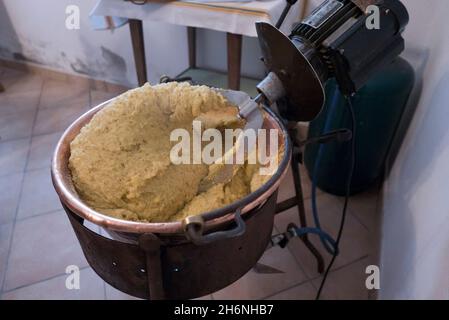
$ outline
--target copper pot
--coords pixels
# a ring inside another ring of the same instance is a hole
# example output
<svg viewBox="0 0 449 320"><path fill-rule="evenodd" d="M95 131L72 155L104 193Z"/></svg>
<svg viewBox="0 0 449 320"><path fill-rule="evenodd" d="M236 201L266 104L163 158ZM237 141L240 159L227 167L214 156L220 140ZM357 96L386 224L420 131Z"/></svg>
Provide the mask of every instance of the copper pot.
<svg viewBox="0 0 449 320"><path fill-rule="evenodd" d="M78 134L83 126L89 122L93 115L106 106L111 100L99 105L78 118L64 133L58 143L53 157L51 169L53 184L74 229L87 260L94 270L108 283L120 290L137 297L155 299L166 298L181 299L199 297L225 287L245 274L258 260L265 250L270 239L273 225L278 187L286 173L291 159L291 146L286 130L276 115L270 109L264 108L265 118L263 129L276 128L279 133L279 146L285 149L277 171L265 185L242 199L224 207L181 222L146 223L122 220L105 215L90 208L80 199L73 185L68 165L70 154L70 143ZM86 228L83 224L85 219L105 229L115 237L109 239Z"/></svg>

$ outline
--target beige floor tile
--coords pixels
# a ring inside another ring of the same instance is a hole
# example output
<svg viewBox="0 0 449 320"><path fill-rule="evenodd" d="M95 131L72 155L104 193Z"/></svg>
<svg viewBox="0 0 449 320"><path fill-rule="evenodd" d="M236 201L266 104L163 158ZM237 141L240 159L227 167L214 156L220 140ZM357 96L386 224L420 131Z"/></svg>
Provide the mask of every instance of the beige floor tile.
<svg viewBox="0 0 449 320"><path fill-rule="evenodd" d="M21 74L24 74L24 72L6 67L7 66L0 65L0 80L6 81L4 80L9 79L13 76Z"/></svg>
<svg viewBox="0 0 449 320"><path fill-rule="evenodd" d="M307 122L298 122L296 127L297 129L298 135L298 139L300 139L302 141L307 140L308 137L309 125L311 123Z"/></svg>
<svg viewBox="0 0 449 320"><path fill-rule="evenodd" d="M277 203L281 202L295 196L294 182L292 177L291 168L289 168L287 173L280 185L278 192Z"/></svg>
<svg viewBox="0 0 449 320"><path fill-rule="evenodd" d="M304 196L304 199L310 199L311 197L312 183L306 168L304 165L300 165L300 171L302 184L302 188ZM316 191L317 196L324 193L324 192L317 188Z"/></svg>
<svg viewBox="0 0 449 320"><path fill-rule="evenodd" d="M40 100L39 108L65 108L68 104L73 105L73 102L81 102L84 98L86 106L88 103L88 94L89 86L87 80L83 81L65 81L49 80L45 80L44 83Z"/></svg>
<svg viewBox="0 0 449 320"><path fill-rule="evenodd" d="M0 177L8 174L23 172L25 167L30 143L30 139L22 139L18 140L0 142Z"/></svg>
<svg viewBox="0 0 449 320"><path fill-rule="evenodd" d="M0 115L0 140L4 141L6 140L10 140L26 138L30 137L32 133L33 124L35 115L35 111L27 111L25 112L8 114L6 115Z"/></svg>
<svg viewBox="0 0 449 320"><path fill-rule="evenodd" d="M369 239L369 231L356 219L348 212L344 230L340 245L340 254L335 261L334 268L347 264L369 254L371 243ZM317 197L317 204L322 228L335 238L337 234L341 218L342 204L339 198L328 194L323 194ZM314 257L299 238L295 238L290 241L288 247L299 263L303 268L309 277L313 278L319 275L316 268L316 261ZM278 230L284 232L289 223L293 222L299 226L299 220L296 208L292 209L277 215L275 219L275 224ZM327 264L330 260L331 256L325 250L317 236L311 234L309 237L312 242L322 254ZM309 226L314 226L310 206L310 201L306 201L306 214Z"/></svg>
<svg viewBox="0 0 449 320"><path fill-rule="evenodd" d="M121 94L121 92L119 91L115 91L111 92L107 91L91 90L90 93L90 106L93 107L103 102L113 98Z"/></svg>
<svg viewBox="0 0 449 320"><path fill-rule="evenodd" d="M24 179L21 199L19 205L17 218L19 219L53 211L58 210L62 208L58 197L53 187L49 168L35 170L26 172Z"/></svg>
<svg viewBox="0 0 449 320"><path fill-rule="evenodd" d="M127 294L116 289L107 283L105 283L105 287L106 297L107 300L141 300L141 299Z"/></svg>
<svg viewBox="0 0 449 320"><path fill-rule="evenodd" d="M118 94L124 93L125 92L133 88L134 87L110 83L105 82L105 90L102 91L112 92ZM94 89L96 88L91 88Z"/></svg>
<svg viewBox="0 0 449 320"><path fill-rule="evenodd" d="M267 300L311 300L315 299L317 289L316 291L315 287L309 282L307 282L286 290L274 295L267 298Z"/></svg>
<svg viewBox="0 0 449 320"><path fill-rule="evenodd" d="M71 80L72 81L76 81L82 77L80 77L55 71L48 69L38 69L36 73L40 75L44 80L49 80L60 81L62 82ZM85 81L87 80L83 78L81 78Z"/></svg>
<svg viewBox="0 0 449 320"><path fill-rule="evenodd" d="M22 173L17 173L9 175L0 177L0 209L1 207L0 216L0 224L10 223L14 220L19 201L19 197L22 183L23 175Z"/></svg>
<svg viewBox="0 0 449 320"><path fill-rule="evenodd" d="M31 147L28 161L27 170L30 170L44 168L50 168L51 164L51 159L53 155L55 147L61 136L63 132L58 132L56 133L32 137Z"/></svg>
<svg viewBox="0 0 449 320"><path fill-rule="evenodd" d="M11 92L5 91L0 94L0 116L2 116L26 112L35 111L39 102L40 90L37 89L33 91L27 91Z"/></svg>
<svg viewBox="0 0 449 320"><path fill-rule="evenodd" d="M78 242L67 217L63 211L59 211L51 214L46 214L16 222L10 256L7 269L4 287L4 291L8 291L19 287L36 283L65 273L66 267L70 265L75 265L81 268L87 266L87 262L84 257Z"/></svg>
<svg viewBox="0 0 449 320"><path fill-rule="evenodd" d="M66 289L65 283L68 275L63 275L44 281L28 286L23 287L12 291L7 292L2 295L2 299L7 300L100 300L104 299L104 291L103 282L90 267L80 270L80 289Z"/></svg>
<svg viewBox="0 0 449 320"><path fill-rule="evenodd" d="M4 86L5 90L3 94L13 94L21 92L40 92L42 88L43 80L41 76L11 69L5 68L5 72L0 75L0 80Z"/></svg>
<svg viewBox="0 0 449 320"><path fill-rule="evenodd" d="M89 83L90 89L93 90L107 92L113 93L120 94L129 90L131 87L124 86L122 85L114 84L102 81L96 80L90 80Z"/></svg>
<svg viewBox="0 0 449 320"><path fill-rule="evenodd" d="M370 230L375 230L380 219L379 213L377 211L377 206L379 194L379 187L375 187L370 190L353 196L350 198L349 205L349 209L353 215L357 217L362 224L366 226Z"/></svg>
<svg viewBox="0 0 449 320"><path fill-rule="evenodd" d="M321 295L321 299L326 300L344 300L348 299L355 300L367 300L369 291L366 287L365 282L368 275L365 272L366 268L369 264L367 259L362 259L340 269L334 271L329 274L322 292ZM316 288L318 288L322 279L321 277L314 280L313 282Z"/></svg>
<svg viewBox="0 0 449 320"><path fill-rule="evenodd" d="M0 225L0 293L3 286L3 282L6 271L8 256L11 237L13 229L13 223L8 223L10 224L6 224Z"/></svg>
<svg viewBox="0 0 449 320"><path fill-rule="evenodd" d="M279 190L278 198L278 202L280 202L295 196L295 189L293 177L291 172L291 168L289 168L287 174L281 184ZM304 199L309 199L311 196L311 182L306 170L304 166L301 165L300 168L301 179L301 183L303 194ZM324 193L321 190L317 189L317 195Z"/></svg>
<svg viewBox="0 0 449 320"><path fill-rule="evenodd" d="M261 299L274 294L294 285L303 282L307 279L305 274L298 265L289 251L277 247L269 250L263 255L259 262L269 267L279 270L282 273L271 273L261 274L251 270L240 279L229 286L213 294L213 299Z"/></svg>
<svg viewBox="0 0 449 320"><path fill-rule="evenodd" d="M88 103L87 99L82 98L77 101L72 102L60 108L39 108L33 133L33 135L40 135L54 133L64 131L80 116L87 111L88 107Z"/></svg>

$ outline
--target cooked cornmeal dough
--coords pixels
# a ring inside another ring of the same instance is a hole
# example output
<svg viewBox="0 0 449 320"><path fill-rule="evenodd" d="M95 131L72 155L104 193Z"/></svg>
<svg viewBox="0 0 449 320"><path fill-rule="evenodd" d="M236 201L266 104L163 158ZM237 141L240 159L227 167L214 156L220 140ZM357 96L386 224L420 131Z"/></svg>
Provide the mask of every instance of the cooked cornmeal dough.
<svg viewBox="0 0 449 320"><path fill-rule="evenodd" d="M257 165L241 165L229 183L215 185L202 193L197 192L200 181L208 174L209 166L204 164L172 164L170 160L170 150L176 142L170 142L170 134L174 129L183 128L192 133L192 120L201 119L207 126L221 129L243 127L245 123L237 117L238 109L217 92L205 86L192 86L186 83L170 83L153 86L148 84L122 94L95 115L72 142L69 164L74 185L81 199L97 211L118 218L136 221L159 222L179 220L187 216L198 214L225 206L243 197L256 189L270 177L258 175Z"/></svg>

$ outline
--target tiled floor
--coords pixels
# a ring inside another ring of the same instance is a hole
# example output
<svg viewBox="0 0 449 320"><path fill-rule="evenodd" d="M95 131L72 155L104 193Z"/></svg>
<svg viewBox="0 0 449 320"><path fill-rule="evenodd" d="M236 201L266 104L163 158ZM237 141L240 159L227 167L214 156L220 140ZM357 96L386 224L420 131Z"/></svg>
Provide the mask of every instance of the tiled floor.
<svg viewBox="0 0 449 320"><path fill-rule="evenodd" d="M50 160L53 149L63 130L77 117L89 108L120 93L124 89L93 85L90 81L68 77L57 79L46 76L32 75L10 69L0 68L0 80L7 90L0 94L0 291L1 299L128 299L133 298L104 283L88 265L54 191L50 179ZM313 299L322 277L317 273L315 262L300 240L293 239L287 249L273 248L265 253L259 263L270 273L263 273L252 270L235 283L202 299ZM371 191L351 198L347 222L341 245L341 252L329 277L322 296L326 299L366 299L375 295L365 289L365 267L375 261L375 251L377 239L377 190ZM343 200L319 191L318 202L323 226L333 234L337 232ZM65 283L67 278L66 269L68 265L76 265L81 269L80 290L66 290ZM298 222L297 213L293 208L275 217L275 232L284 231L289 222ZM281 185L279 199L283 200L293 195L293 182L290 174ZM306 199L307 216L310 222L310 182L303 171L303 187ZM312 241L329 260L318 240L312 237Z"/></svg>

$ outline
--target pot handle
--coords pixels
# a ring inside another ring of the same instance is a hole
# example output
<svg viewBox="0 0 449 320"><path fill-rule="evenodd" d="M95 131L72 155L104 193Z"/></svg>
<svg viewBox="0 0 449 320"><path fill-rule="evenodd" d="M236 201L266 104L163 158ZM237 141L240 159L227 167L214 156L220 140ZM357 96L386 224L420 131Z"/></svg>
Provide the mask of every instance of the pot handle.
<svg viewBox="0 0 449 320"><path fill-rule="evenodd" d="M186 237L196 245L202 245L210 243L216 241L239 236L245 233L246 227L245 223L241 216L241 209L238 209L234 215L234 219L236 226L230 230L224 231L219 231L203 235L204 227L204 220L201 215L188 217L183 220L183 226Z"/></svg>

